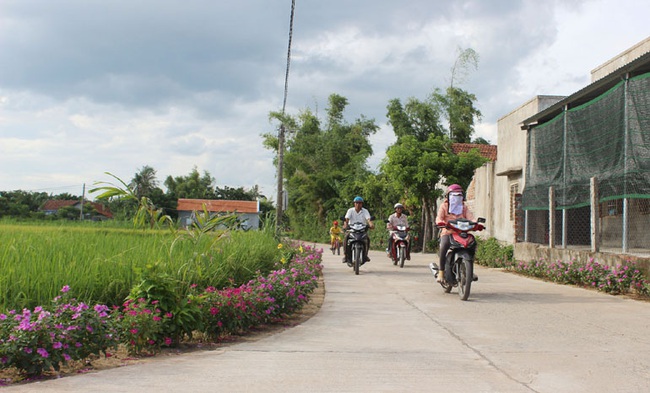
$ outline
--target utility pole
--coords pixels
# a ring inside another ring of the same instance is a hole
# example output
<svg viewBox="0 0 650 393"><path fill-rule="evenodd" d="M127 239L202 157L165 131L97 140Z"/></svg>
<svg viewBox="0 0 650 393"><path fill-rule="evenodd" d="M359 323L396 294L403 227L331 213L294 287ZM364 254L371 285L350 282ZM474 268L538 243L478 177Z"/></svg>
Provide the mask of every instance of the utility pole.
<svg viewBox="0 0 650 393"><path fill-rule="evenodd" d="M281 123L278 135L278 157L277 180L276 218L276 234L280 234L282 228L283 206L283 164L285 129L284 123ZM290 67L291 49L295 4L295 0L292 0L291 12L290 17L289 35L287 57L287 63L286 68L282 112L283 116L285 112L288 89L288 80Z"/></svg>
<svg viewBox="0 0 650 393"><path fill-rule="evenodd" d="M81 201L80 218L80 219L82 222L84 218L83 213L84 204L85 194L85 183L83 183Z"/></svg>

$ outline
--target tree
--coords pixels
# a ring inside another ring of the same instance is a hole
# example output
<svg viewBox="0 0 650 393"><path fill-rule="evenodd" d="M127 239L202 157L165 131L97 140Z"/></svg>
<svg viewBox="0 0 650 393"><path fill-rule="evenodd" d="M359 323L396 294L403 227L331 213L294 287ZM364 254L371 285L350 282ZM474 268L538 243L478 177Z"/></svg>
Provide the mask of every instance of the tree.
<svg viewBox="0 0 650 393"><path fill-rule="evenodd" d="M200 175L196 166L194 166L193 169L188 176L178 176L176 177L168 176L164 183L167 188L169 194L175 199L181 198L202 199L215 199L216 195L214 185L216 180L206 171L204 171L203 175Z"/></svg>
<svg viewBox="0 0 650 393"><path fill-rule="evenodd" d="M474 127L475 121L480 121L482 115L480 111L474 107L474 103L477 99L475 95L458 88L452 87L448 87L444 95L440 89L436 89L430 98L433 105L440 108L440 112L445 113L449 126L448 135L454 142L463 143L470 143L472 134L474 133Z"/></svg>
<svg viewBox="0 0 650 393"><path fill-rule="evenodd" d="M244 187L233 188L228 186L221 188L217 186L215 191L216 199L227 200L237 200L254 201L261 197L259 190L259 188L256 184L254 187L247 191Z"/></svg>
<svg viewBox="0 0 650 393"><path fill-rule="evenodd" d="M435 232L434 223L437 207L437 200L443 192L439 185L454 180L465 185L469 184L474 169L482 164L484 160L477 151L455 155L450 147L454 141L445 135L444 129L441 124L441 115L446 112L444 102L452 102L448 97L439 94L430 100L423 102L413 98L408 99L403 107L398 99L391 100L387 106L389 123L393 127L397 140L387 151L381 170L385 175L403 187L402 199L411 198L419 202L421 208L422 242L426 251L426 242L432 239Z"/></svg>
<svg viewBox="0 0 650 393"><path fill-rule="evenodd" d="M136 196L140 199L141 197L145 196L149 197L154 189L158 187L158 182L156 178L156 170L149 166L143 166L134 176L129 186L133 191Z"/></svg>
<svg viewBox="0 0 650 393"><path fill-rule="evenodd" d="M469 68L478 69L479 54L470 48L464 49L458 48L458 54L451 70L450 84L444 92L440 89L436 88L430 98L434 106L438 107L441 113L444 113L448 123L448 133L449 138L456 142L463 143L469 143L474 130L475 121L480 121L482 114L474 105L477 100L476 96L458 87L464 82L469 73Z"/></svg>
<svg viewBox="0 0 650 393"><path fill-rule="evenodd" d="M345 121L344 111L348 104L347 98L332 93L328 99L325 122L321 121L311 110L305 109L295 117L271 113L272 117L282 121L287 127L286 151L284 158L283 174L289 197L289 205L286 213L292 228L297 236L315 236L316 226L323 226L333 214L335 218L349 202L355 179L362 178L369 173L366 167L366 160L373 152L368 138L379 129L373 121L362 116L351 123ZM272 134L265 134L264 145L268 148L277 149L277 140Z"/></svg>

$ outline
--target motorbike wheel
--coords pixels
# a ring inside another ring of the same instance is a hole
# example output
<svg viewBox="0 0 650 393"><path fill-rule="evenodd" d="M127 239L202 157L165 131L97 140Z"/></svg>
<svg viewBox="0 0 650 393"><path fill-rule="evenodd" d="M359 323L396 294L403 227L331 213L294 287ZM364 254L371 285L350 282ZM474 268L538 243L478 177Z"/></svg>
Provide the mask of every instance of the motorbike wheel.
<svg viewBox="0 0 650 393"><path fill-rule="evenodd" d="M398 255L400 269L401 268L405 267L404 266L406 254L406 250L404 245L402 243L398 249Z"/></svg>
<svg viewBox="0 0 650 393"><path fill-rule="evenodd" d="M471 285L473 277L473 265L470 261L464 260L460 260L458 267L458 292L461 300L466 301L470 294Z"/></svg>
<svg viewBox="0 0 650 393"><path fill-rule="evenodd" d="M393 265L397 265L398 260L397 253L398 252L397 247L392 247L390 251L391 258L393 263Z"/></svg>
<svg viewBox="0 0 650 393"><path fill-rule="evenodd" d="M363 252L362 248L359 244L355 244L352 251L352 255L354 272L357 276L359 273L359 268L361 264L361 260L363 257Z"/></svg>

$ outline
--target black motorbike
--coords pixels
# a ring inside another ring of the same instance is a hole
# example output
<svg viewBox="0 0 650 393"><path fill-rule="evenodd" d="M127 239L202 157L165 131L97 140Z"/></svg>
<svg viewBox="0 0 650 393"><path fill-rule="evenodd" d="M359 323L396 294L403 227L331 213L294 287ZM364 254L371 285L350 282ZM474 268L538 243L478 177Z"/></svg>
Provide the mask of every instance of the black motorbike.
<svg viewBox="0 0 650 393"><path fill-rule="evenodd" d="M453 287L458 287L458 291L460 298L464 301L468 299L470 292L472 282L478 280L473 272L474 257L477 244L474 236L469 232L480 230L484 228L481 224L485 222L485 218L479 218L476 222L465 219L450 220L446 225L437 227L451 229L452 233L450 237L450 247L446 257L446 261L445 272L441 272L437 264L431 263L429 266L435 278L440 274L444 274L445 279L440 283L446 293L449 293Z"/></svg>
<svg viewBox="0 0 650 393"><path fill-rule="evenodd" d="M369 227L367 224L359 223L354 223L349 225L347 232L348 233L347 240L347 246L350 251L348 257L352 256L349 260L348 265L354 269L354 273L358 275L359 273L359 267L365 263L364 258L366 244L366 240L368 237L368 231Z"/></svg>

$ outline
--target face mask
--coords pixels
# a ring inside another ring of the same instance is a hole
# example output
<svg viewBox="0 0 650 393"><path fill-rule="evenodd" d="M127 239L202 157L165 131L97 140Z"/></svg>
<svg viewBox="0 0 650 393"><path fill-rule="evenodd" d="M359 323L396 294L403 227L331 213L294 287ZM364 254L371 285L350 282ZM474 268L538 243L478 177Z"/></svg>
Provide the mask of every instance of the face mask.
<svg viewBox="0 0 650 393"><path fill-rule="evenodd" d="M449 198L449 211L451 214L458 215L462 214L463 210L463 198L462 194L451 194Z"/></svg>

